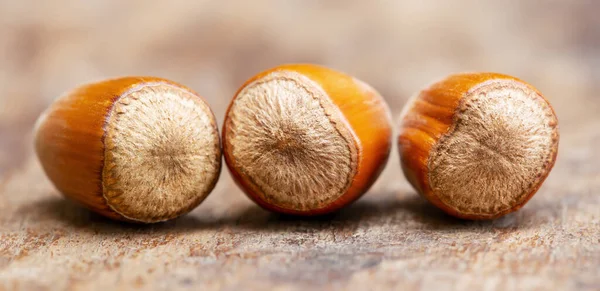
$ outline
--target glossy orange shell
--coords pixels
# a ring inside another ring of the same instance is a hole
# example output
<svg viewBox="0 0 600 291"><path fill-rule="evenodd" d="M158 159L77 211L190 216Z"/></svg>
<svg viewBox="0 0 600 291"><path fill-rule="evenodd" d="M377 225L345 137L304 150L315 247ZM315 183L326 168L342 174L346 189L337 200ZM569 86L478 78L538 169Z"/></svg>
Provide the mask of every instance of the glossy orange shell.
<svg viewBox="0 0 600 291"><path fill-rule="evenodd" d="M405 109L406 113L401 118L401 123L397 142L403 171L407 179L417 192L433 204L447 213L456 217L467 219L492 219L520 209L537 191L549 173L545 173L537 187L527 197L522 203L492 217L487 217L468 215L458 212L445 205L433 192L429 184L428 160L432 149L442 136L447 133L452 124L457 109L461 100L470 89L488 80L499 79L513 80L526 85L543 98L543 95L532 86L523 81L511 76L494 73L467 73L452 75L434 84L419 93L411 104L405 105L410 107ZM552 165L556 159L556 150L552 159Z"/></svg>
<svg viewBox="0 0 600 291"><path fill-rule="evenodd" d="M165 79L153 77L123 77L125 78L112 79L81 86L58 99L42 114L37 124L34 143L37 155L46 174L60 192L65 196L104 216L119 220L128 220L109 207L103 195L103 179L102 175L104 164L105 151L104 138L107 117L116 101L126 92L139 84L153 82L161 82L166 83L193 91L181 85Z"/></svg>
<svg viewBox="0 0 600 291"><path fill-rule="evenodd" d="M350 126L358 145L358 161L357 172L349 188L335 201L325 207L308 211L301 211L293 209L284 209L266 202L255 195L255 191L259 191L237 171L236 161L231 156L231 146L226 137L228 129L228 122L224 121L222 134L225 160L235 181L251 199L264 208L275 212L298 215L316 215L328 213L344 207L362 196L373 184L385 166L391 149L391 136L392 132L389 111L384 99L371 87L345 74L320 66L305 64L296 64L294 65L284 65L259 73L244 83L235 95L236 97L243 88L254 81L274 72L283 70L296 72L305 76L320 85L340 111ZM226 119L233 102L232 100L226 114Z"/></svg>

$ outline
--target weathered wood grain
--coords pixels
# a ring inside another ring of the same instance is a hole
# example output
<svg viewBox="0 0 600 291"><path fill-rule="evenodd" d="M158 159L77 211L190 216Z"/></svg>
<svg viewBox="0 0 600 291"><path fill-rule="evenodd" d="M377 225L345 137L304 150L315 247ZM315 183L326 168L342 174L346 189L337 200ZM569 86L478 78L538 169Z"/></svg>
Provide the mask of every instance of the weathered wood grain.
<svg viewBox="0 0 600 291"><path fill-rule="evenodd" d="M311 1L260 1L225 1L185 1L54 1L50 2L0 1L0 290L128 290L133 288L167 290L262 290L383 290L600 290L600 98L599 40L598 3L591 1L552 1L551 8L545 1ZM82 82L118 75L156 75L182 82L205 96L221 121L228 99L245 79L264 68L287 62L316 62L346 71L374 85L389 102L396 117L410 94L450 71L491 70L518 76L539 88L556 108L562 130L557 164L538 194L521 210L495 221L473 222L451 218L419 198L402 176L395 150L382 177L370 192L350 207L332 215L310 219L274 215L255 206L236 188L226 170L210 197L188 216L166 223L144 226L109 221L62 198L45 177L31 149L31 129L37 115L54 97Z"/></svg>
<svg viewBox="0 0 600 291"><path fill-rule="evenodd" d="M174 221L148 227L109 221L61 198L44 177L37 162L31 158L4 183L0 192L3 202L0 218L0 286L8 288L75 288L88 289L144 287L163 289L184 289L190 287L250 289L279 287L294 290L317 287L322 288L365 290L369 288L402 286L409 289L451 288L460 289L553 289L594 290L600 286L600 170L586 163L600 160L593 147L600 138L596 123L589 124L587 134L564 136L564 147L570 149L561 155L552 176L529 204L519 212L491 222L473 222L457 220L432 207L414 193L400 178L399 168L393 156L384 178L364 199L337 214L313 219L303 219L270 214L252 204L233 184L226 173L216 191L198 208L189 215Z"/></svg>

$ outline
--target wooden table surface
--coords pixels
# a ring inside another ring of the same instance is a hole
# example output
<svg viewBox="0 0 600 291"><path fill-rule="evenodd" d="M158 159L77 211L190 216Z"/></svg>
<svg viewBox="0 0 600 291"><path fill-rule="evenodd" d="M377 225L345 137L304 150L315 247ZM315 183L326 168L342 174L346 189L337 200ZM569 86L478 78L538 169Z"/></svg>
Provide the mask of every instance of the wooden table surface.
<svg viewBox="0 0 600 291"><path fill-rule="evenodd" d="M150 289L235 290L392 289L409 290L600 290L600 37L599 2L592 1L366 1L16 1L0 1L0 289L38 290L53 289L109 290ZM426 203L409 187L402 174L395 150L380 180L361 200L336 214L310 219L273 215L252 204L234 184L226 169L213 193L193 212L172 222L143 226L110 221L63 199L46 178L32 152L31 129L38 115L57 95L81 83L121 75L159 75L186 84L206 97L220 121L231 96L243 81L260 70L288 62L314 62L342 70L372 84L383 94L396 117L409 96L427 84L454 71L494 71L515 75L530 82L546 95L557 111L561 128L560 152L555 168L539 192L522 210L493 221L475 222L453 219Z"/></svg>

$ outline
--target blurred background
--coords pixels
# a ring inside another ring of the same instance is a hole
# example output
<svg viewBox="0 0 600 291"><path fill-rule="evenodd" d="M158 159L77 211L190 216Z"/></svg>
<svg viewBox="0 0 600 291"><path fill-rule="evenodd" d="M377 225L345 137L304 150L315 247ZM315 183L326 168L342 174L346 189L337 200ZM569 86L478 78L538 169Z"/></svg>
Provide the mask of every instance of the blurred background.
<svg viewBox="0 0 600 291"><path fill-rule="evenodd" d="M23 128L32 125L40 111L64 92L82 83L123 75L153 75L171 79L191 87L207 99L221 123L228 102L238 87L253 74L283 63L310 62L338 69L372 84L388 101L396 117L407 98L425 85L452 72L471 71L493 71L513 75L528 81L545 94L557 111L563 132L575 128L592 113L600 112L599 92L600 84L600 2L591 0L567 1L562 0L458 1L414 0L410 1L286 0L216 1L113 1L97 0L75 1L6 1L0 2L0 171L20 155L5 150L22 144Z"/></svg>
<svg viewBox="0 0 600 291"><path fill-rule="evenodd" d="M377 1L327 0L181 0L159 1L137 0L0 0L0 284L21 284L30 290L66 286L106 290L115 288L117 282L138 286L188 287L196 283L245 288L281 283L327 284L358 289L402 282L414 290L437 290L452 281L459 290L513 290L536 285L542 291L569 285L574 290L598 290L600 159L600 0L381 0ZM216 190L196 211L171 223L145 228L112 223L64 201L46 179L32 154L31 130L38 115L58 96L83 83L125 75L153 75L180 82L206 97L221 124L227 104L240 85L252 75L281 63L313 62L346 72L372 85L386 98L396 119L408 98L430 83L457 71L492 71L516 76L536 86L555 107L561 128L561 148L555 168L538 195L522 210L497 221L470 223L449 219L419 199L401 175L395 149L383 177L355 207L328 220L304 221L277 218L259 209L241 194L225 169Z"/></svg>

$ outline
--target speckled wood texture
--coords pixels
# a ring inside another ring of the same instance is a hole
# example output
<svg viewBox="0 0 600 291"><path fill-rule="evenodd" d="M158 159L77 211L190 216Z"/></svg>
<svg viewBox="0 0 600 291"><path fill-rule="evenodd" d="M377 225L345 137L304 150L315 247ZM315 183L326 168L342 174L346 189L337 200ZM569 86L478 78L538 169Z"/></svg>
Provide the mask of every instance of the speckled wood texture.
<svg viewBox="0 0 600 291"><path fill-rule="evenodd" d="M269 290L600 290L600 49L599 1L474 1L411 0L407 1L286 1L266 0L244 1L17 1L1 0L0 9L0 290ZM555 108L560 123L561 143L556 166L539 191L522 210L493 221L473 222L450 218L418 196L403 178L395 148L384 173L371 190L356 203L334 214L312 219L281 216L266 212L247 199L224 170L216 188L198 208L178 220L145 226L109 221L66 200L52 187L33 154L31 129L39 113L59 95L82 83L123 75L156 75L184 84L207 98L221 126L225 109L238 87L252 75L281 63L312 62L343 71L372 85L385 97L396 119L408 98L429 83L453 72L492 71L517 76L538 88Z"/></svg>

